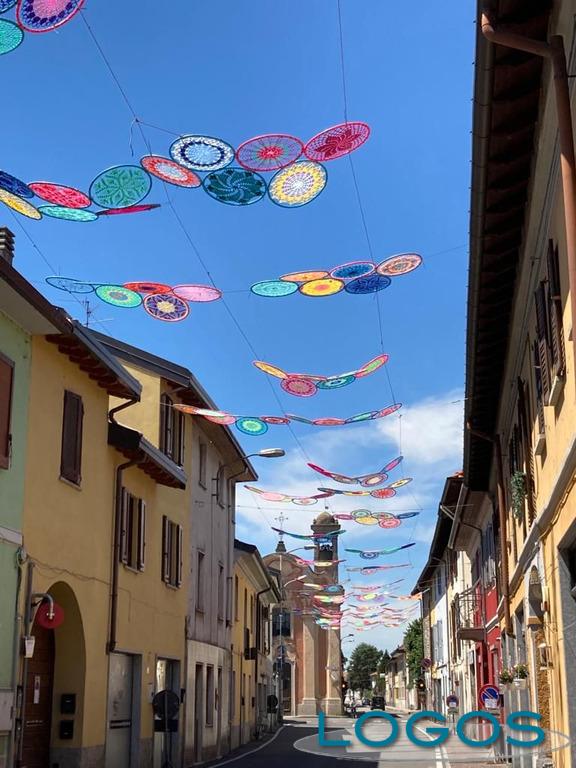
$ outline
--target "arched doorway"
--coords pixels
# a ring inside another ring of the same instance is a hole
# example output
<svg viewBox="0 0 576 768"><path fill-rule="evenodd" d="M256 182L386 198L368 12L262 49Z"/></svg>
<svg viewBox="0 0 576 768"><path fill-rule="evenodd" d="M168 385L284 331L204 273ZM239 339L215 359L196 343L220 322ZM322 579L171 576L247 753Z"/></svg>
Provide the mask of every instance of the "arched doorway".
<svg viewBox="0 0 576 768"><path fill-rule="evenodd" d="M51 726L55 652L54 630L44 629L34 622L31 635L35 638L34 655L28 662L25 691L25 708L23 750L23 764L30 768L44 768L50 764Z"/></svg>
<svg viewBox="0 0 576 768"><path fill-rule="evenodd" d="M56 582L47 592L64 611L64 622L55 629L45 629L38 624L36 615L32 624L31 633L35 640L33 657L27 660L27 668L24 682L25 694L25 708L22 738L22 753L23 763L28 768L43 768L61 760L69 750L76 750L82 747L84 691L86 667L86 658L83 626L78 602L72 588L64 582Z"/></svg>

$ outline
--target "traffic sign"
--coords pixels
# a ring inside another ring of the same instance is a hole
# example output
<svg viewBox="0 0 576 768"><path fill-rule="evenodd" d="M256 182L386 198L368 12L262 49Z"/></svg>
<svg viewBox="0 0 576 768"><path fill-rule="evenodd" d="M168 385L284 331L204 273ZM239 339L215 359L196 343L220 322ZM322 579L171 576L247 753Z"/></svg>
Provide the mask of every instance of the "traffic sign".
<svg viewBox="0 0 576 768"><path fill-rule="evenodd" d="M456 710L459 706L459 698L456 694L451 694L447 696L446 700L446 704L448 708L456 708Z"/></svg>
<svg viewBox="0 0 576 768"><path fill-rule="evenodd" d="M500 704L500 691L498 687L493 684L484 684L479 691L479 699L484 708L490 710L499 708Z"/></svg>

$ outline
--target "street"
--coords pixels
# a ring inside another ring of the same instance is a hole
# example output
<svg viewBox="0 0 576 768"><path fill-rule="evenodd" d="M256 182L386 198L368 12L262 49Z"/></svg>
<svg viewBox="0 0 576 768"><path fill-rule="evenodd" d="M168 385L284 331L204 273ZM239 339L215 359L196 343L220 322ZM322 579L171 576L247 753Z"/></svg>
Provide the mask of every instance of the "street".
<svg viewBox="0 0 576 768"><path fill-rule="evenodd" d="M371 749L361 744L354 734L355 721L348 718L329 719L325 739L332 740L348 739L352 743L348 746L320 746L318 738L318 731L315 718L288 721L282 729L266 744L215 764L213 768L233 763L243 764L248 768L292 768L296 763L299 768L329 768L333 759L338 761L336 768L359 768L358 763L364 768L406 768L407 764L416 765L420 768L450 768L450 766L482 768L492 764L487 750L465 748L452 741L447 748L443 747L426 749L412 744L405 735L406 716L401 715L397 717L400 732L397 742L383 750ZM371 740L383 740L390 732L390 727L384 720L365 723L364 734ZM426 741L425 720L418 735Z"/></svg>

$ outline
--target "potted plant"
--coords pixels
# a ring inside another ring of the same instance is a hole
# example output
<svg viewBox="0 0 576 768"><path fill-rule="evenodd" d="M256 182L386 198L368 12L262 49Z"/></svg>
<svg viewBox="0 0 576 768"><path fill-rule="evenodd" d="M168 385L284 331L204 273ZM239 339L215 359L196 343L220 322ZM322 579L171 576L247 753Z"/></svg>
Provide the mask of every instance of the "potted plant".
<svg viewBox="0 0 576 768"><path fill-rule="evenodd" d="M525 501L527 493L526 482L526 476L524 472L520 471L515 471L511 479L511 487L512 509L514 516L518 519L522 519L525 509Z"/></svg>
<svg viewBox="0 0 576 768"><path fill-rule="evenodd" d="M514 677L511 670L507 668L503 668L499 674L499 682L502 686L507 687L513 682Z"/></svg>
<svg viewBox="0 0 576 768"><path fill-rule="evenodd" d="M515 687L519 689L524 689L527 687L528 669L527 665L522 663L518 663L512 668L513 676L513 682Z"/></svg>

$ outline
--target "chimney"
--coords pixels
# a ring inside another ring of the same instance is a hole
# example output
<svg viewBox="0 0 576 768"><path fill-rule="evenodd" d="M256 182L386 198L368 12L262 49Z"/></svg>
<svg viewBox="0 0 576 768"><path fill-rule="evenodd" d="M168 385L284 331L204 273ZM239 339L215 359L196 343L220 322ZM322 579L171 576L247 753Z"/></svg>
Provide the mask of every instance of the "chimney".
<svg viewBox="0 0 576 768"><path fill-rule="evenodd" d="M14 234L6 227L0 227L0 257L12 265L14 254Z"/></svg>

